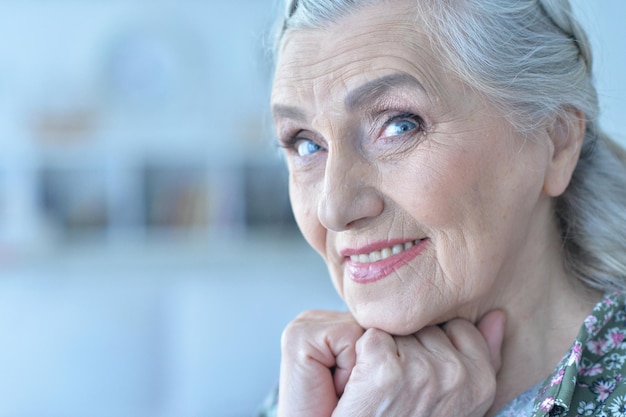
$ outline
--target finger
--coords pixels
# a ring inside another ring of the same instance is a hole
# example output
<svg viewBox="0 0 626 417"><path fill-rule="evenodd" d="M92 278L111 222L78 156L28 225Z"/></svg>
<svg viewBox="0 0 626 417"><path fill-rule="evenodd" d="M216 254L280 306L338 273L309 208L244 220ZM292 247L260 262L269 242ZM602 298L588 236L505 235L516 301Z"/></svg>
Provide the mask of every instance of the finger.
<svg viewBox="0 0 626 417"><path fill-rule="evenodd" d="M500 368L501 364L501 350L504 334L506 320L506 316L504 312L500 310L495 310L488 313L481 319L477 325L477 327L485 339L489 350L490 360L492 365L497 372Z"/></svg>
<svg viewBox="0 0 626 417"><path fill-rule="evenodd" d="M363 331L350 315L332 312L310 311L302 314L288 325L283 334L281 342L282 350L278 412L279 416L298 417L330 416L338 401L336 380L347 380L346 374L351 362L355 362L354 346ZM334 368L341 369L339 373L335 375L330 371Z"/></svg>
<svg viewBox="0 0 626 417"><path fill-rule="evenodd" d="M334 356L333 380L337 396L342 396L352 371L356 363L356 354L355 347L358 340L362 335L364 331L353 319L352 316L349 316L350 326L344 326L338 327L339 333L327 338L327 342Z"/></svg>
<svg viewBox="0 0 626 417"><path fill-rule="evenodd" d="M438 326L427 326L414 335L421 345L433 355L440 357L447 357L452 349L456 350L456 348L444 330Z"/></svg>
<svg viewBox="0 0 626 417"><path fill-rule="evenodd" d="M355 348L353 344L346 344L336 352L336 364L333 373L333 378L337 396L341 396L343 393L352 371L356 363L357 358Z"/></svg>
<svg viewBox="0 0 626 417"><path fill-rule="evenodd" d="M404 336L395 336L394 338L397 348L398 355L401 361L413 363L416 360L422 359L423 353L426 348L420 341L415 333L414 335Z"/></svg>
<svg viewBox="0 0 626 417"><path fill-rule="evenodd" d="M323 364L313 360L300 363L282 360L280 370L280 375L278 409L278 416L290 417L295 416L303 417L330 416L337 403L337 398L330 370Z"/></svg>
<svg viewBox="0 0 626 417"><path fill-rule="evenodd" d="M364 332L357 342L355 349L358 363L368 360L373 360L380 359L380 355L397 355L397 346L393 337L380 329L370 328Z"/></svg>
<svg viewBox="0 0 626 417"><path fill-rule="evenodd" d="M356 362L344 391L332 415L334 417L387 415L386 410L398 390L398 385L405 381L402 377L404 370L398 356L398 349L392 336L379 329L367 329L356 344Z"/></svg>
<svg viewBox="0 0 626 417"><path fill-rule="evenodd" d="M464 358L460 358L466 373L466 378L475 381L480 381L479 385L472 385L470 392L471 401L480 409L486 411L494 401L496 389L496 375L498 371L501 340L496 340L499 320L498 316L494 316L485 322L493 333L491 343L495 353L492 357L487 341L475 324L463 319L455 319L445 324L443 328L452 343Z"/></svg>
<svg viewBox="0 0 626 417"><path fill-rule="evenodd" d="M350 313L318 310L314 310L301 313L291 325L297 323L295 327L299 328L296 333L304 333L308 342L305 350L307 358L317 360L332 371L333 384L338 396L342 394L351 372L356 362L355 344L364 331L356 322ZM290 349L302 354L302 349L293 344L296 349Z"/></svg>
<svg viewBox="0 0 626 417"><path fill-rule="evenodd" d="M454 319L443 325L443 329L450 341L456 349L474 362L489 364L491 360L489 348L484 337L474 324L464 319Z"/></svg>
<svg viewBox="0 0 626 417"><path fill-rule="evenodd" d="M404 371L398 355L398 349L395 338L383 331L378 329L367 329L357 343L356 348L357 361L353 371L360 373L355 378L367 377L369 384L379 387L384 387L392 385L399 379Z"/></svg>

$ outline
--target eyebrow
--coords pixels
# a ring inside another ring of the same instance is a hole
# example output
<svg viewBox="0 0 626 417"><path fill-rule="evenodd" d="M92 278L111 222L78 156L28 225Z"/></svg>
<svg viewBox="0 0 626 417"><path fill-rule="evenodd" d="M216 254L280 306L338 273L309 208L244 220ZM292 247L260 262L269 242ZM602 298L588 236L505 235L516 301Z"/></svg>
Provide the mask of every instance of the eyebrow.
<svg viewBox="0 0 626 417"><path fill-rule="evenodd" d="M274 119L278 119L282 118L291 119L300 122L306 122L306 116L303 110L293 106L290 106L277 104L272 107L272 114Z"/></svg>
<svg viewBox="0 0 626 417"><path fill-rule="evenodd" d="M427 92L423 85L414 77L406 73L400 72L386 75L370 81L349 92L344 101L345 108L349 111L353 111L362 107L367 103L374 101L386 94L391 90L404 87L411 88L418 88L423 92ZM306 115L304 111L297 107L277 104L272 107L272 112L275 119L281 118L285 118L303 122L306 121Z"/></svg>
<svg viewBox="0 0 626 417"><path fill-rule="evenodd" d="M427 92L423 85L414 77L406 73L393 73L370 81L349 92L344 101L344 105L347 110L352 111L363 107L365 103L371 103L387 93L391 90L404 87L409 88L418 88L423 92Z"/></svg>

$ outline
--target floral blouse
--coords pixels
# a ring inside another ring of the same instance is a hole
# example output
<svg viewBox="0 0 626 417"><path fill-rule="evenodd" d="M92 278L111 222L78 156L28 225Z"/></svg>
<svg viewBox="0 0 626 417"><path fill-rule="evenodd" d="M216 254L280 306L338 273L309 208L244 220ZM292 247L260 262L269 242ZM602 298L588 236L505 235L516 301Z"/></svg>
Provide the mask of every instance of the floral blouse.
<svg viewBox="0 0 626 417"><path fill-rule="evenodd" d="M573 345L549 378L531 388L503 408L495 417L586 417L590 416L605 417L626 417L626 294L618 293L610 293L605 295L585 320ZM259 415L261 417L272 417L276 415L276 393L273 393Z"/></svg>
<svg viewBox="0 0 626 417"><path fill-rule="evenodd" d="M626 294L614 293L605 295L585 320L573 345L557 367L551 377L543 383L534 400L531 417L577 416L626 417L626 380L622 381L626 376L626 307L625 302Z"/></svg>

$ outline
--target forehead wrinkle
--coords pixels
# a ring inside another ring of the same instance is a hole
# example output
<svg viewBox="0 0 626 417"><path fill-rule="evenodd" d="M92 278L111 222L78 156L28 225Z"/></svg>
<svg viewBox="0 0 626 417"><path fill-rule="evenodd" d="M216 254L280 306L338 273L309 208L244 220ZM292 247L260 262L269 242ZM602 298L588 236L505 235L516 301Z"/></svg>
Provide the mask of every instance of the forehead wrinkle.
<svg viewBox="0 0 626 417"><path fill-rule="evenodd" d="M423 85L414 77L406 73L398 72L383 76L365 83L349 92L344 101L345 108L350 111L354 111L362 107L366 103L373 102L390 91L396 89L410 87L417 88L426 93L426 91Z"/></svg>
<svg viewBox="0 0 626 417"><path fill-rule="evenodd" d="M296 52L296 56L306 55L306 65L299 59L288 59L283 61L281 70L276 74L274 87L287 87L291 89L291 102L298 94L311 95L319 102L314 108L327 103L330 96L345 97L341 102L343 108L335 107L335 111L357 111L394 89L399 90L409 87L422 91L430 100L447 92L438 83L442 73L439 66L434 70L418 63L423 62L435 62L429 56L428 42L414 25L415 17L410 13L410 20L405 14L381 23L375 19L366 26L361 20L355 30L347 34L340 32L344 25L334 24L326 28L310 29L292 29L285 38L283 46L283 53L287 53L286 48ZM388 70L397 71L357 87L353 91L349 91L348 81L363 75L361 67L351 65L364 56L373 61L372 69L380 73L388 66L383 58L403 44L405 55L389 55L389 63L398 62L405 68L391 68L399 65L389 65ZM355 46L354 40L360 39L365 35L376 38L376 42ZM436 94L432 98L428 92ZM289 116L297 116L293 111Z"/></svg>

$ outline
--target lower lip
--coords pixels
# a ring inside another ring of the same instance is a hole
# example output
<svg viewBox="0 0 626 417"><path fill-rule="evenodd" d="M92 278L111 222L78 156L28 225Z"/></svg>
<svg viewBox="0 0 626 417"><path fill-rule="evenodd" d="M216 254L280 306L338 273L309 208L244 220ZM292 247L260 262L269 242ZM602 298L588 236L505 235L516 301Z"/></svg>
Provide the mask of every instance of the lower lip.
<svg viewBox="0 0 626 417"><path fill-rule="evenodd" d="M360 284L365 284L375 282L381 280L408 263L420 254L426 246L428 239L423 239L409 249L385 259L371 263L356 263L347 258L346 263L346 272L353 281Z"/></svg>

